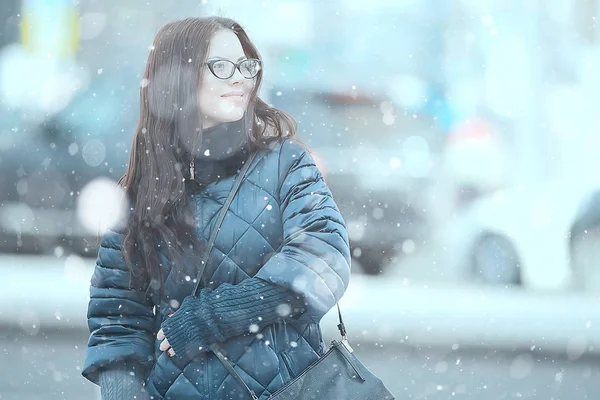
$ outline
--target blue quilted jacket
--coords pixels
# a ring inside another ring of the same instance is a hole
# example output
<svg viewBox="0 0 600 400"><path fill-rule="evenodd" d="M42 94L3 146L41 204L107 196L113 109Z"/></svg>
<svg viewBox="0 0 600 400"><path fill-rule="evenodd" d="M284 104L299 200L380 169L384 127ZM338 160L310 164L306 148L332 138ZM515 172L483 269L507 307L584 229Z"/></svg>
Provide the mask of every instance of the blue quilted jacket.
<svg viewBox="0 0 600 400"><path fill-rule="evenodd" d="M263 400L297 375L327 350L318 323L344 294L350 280L350 251L345 224L320 172L306 149L291 138L273 143L270 149L260 150L228 211L205 270L209 287L215 288L224 283L237 284L249 277L256 277L299 294L305 299L306 310L300 317L281 320L257 333L236 336L219 345L245 383ZM103 237L91 283L88 322L91 334L82 375L98 384L98 369L118 361L137 362L150 371L145 381L146 389L156 399L251 399L211 351L201 352L190 361L183 363L161 351L156 335L163 321L173 310L172 304L179 304L193 291L194 279L184 282L176 281L166 256L160 253L164 269L165 289L160 304L154 304L143 291L130 288L128 272L121 251L122 234L109 230ZM235 175L209 184L203 191L189 195L196 210L197 234L207 241L218 212L232 186Z"/></svg>

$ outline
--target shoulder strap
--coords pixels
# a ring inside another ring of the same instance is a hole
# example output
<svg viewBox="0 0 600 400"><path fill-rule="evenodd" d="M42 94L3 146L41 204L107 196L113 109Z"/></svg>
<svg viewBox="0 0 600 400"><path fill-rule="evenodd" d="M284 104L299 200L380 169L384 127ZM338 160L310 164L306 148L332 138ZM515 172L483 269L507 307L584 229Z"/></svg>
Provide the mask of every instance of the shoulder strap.
<svg viewBox="0 0 600 400"><path fill-rule="evenodd" d="M220 210L214 227L211 232L211 235L208 242L206 250L201 261L200 267L197 275L196 284L191 295L196 297L207 262L226 214L251 164L256 157L257 151L254 151L245 163L236 178L225 202Z"/></svg>
<svg viewBox="0 0 600 400"><path fill-rule="evenodd" d="M211 349L224 366L228 371L238 382L241 386L245 388L247 392L249 392L253 400L258 400L259 398L254 391L250 389L241 377L235 370L224 355L221 353L216 345L211 345Z"/></svg>
<svg viewBox="0 0 600 400"><path fill-rule="evenodd" d="M205 254L204 254L198 274L196 284L192 295L196 297L204 270L225 216L247 172L249 167L256 155L256 150L246 162L239 173L225 202L221 208L214 227L211 233ZM229 362L225 356L221 353L216 345L212 345L211 350L217 357L228 371L250 394L254 400L258 400L258 396L247 385ZM338 309L340 323L338 327L343 340L346 340L347 335L343 321L341 311L338 304L336 304Z"/></svg>

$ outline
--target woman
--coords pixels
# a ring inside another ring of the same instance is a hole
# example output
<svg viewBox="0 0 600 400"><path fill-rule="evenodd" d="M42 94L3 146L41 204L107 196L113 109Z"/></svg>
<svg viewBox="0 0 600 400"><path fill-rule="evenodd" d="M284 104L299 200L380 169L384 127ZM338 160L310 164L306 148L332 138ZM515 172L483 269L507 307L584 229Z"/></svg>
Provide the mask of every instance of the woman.
<svg viewBox="0 0 600 400"><path fill-rule="evenodd" d="M228 372L212 350L218 347L259 398L266 398L310 365L326 350L318 323L343 295L350 280L350 253L345 225L330 192L309 153L293 137L296 125L290 116L266 104L257 95L262 78L261 57L240 25L228 18L188 18L165 25L158 33L151 49L141 87L141 112L126 173L120 181L131 209L126 222L104 233L91 283L88 322L91 334L82 376L101 386L102 399L250 399L250 395ZM226 215L203 274L200 294L192 296L197 270L217 215L240 169L254 151L257 152Z"/></svg>

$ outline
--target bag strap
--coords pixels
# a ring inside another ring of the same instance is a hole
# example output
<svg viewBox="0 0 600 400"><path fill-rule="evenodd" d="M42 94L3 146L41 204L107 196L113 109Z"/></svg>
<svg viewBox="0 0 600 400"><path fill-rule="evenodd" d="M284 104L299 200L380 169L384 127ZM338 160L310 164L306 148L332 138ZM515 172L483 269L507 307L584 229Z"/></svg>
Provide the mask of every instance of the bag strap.
<svg viewBox="0 0 600 400"><path fill-rule="evenodd" d="M196 280L196 284L192 293L192 296L196 296L201 283L201 280L211 252L224 219L229 208L249 168L256 156L257 151L254 151L245 163L236 178L225 202L221 208L217 217L217 219L208 242L206 250L202 258L199 271L198 272Z"/></svg>
<svg viewBox="0 0 600 400"><path fill-rule="evenodd" d="M209 257L226 214L247 172L250 165L254 159L257 152L255 151L246 162L237 176L226 200L221 208L207 245L207 248L201 262L201 266L197 275L195 287L191 296L196 296L201 283L201 279ZM254 391L250 389L226 358L219 350L217 346L213 344L210 349L217 357L228 371L250 394L254 400L258 400L259 398ZM338 310L339 321L338 328L342 337L342 340L347 341L347 333L343 321L340 306L336 303Z"/></svg>
<svg viewBox="0 0 600 400"><path fill-rule="evenodd" d="M253 400L258 400L259 398L254 391L247 386L247 385L229 362L225 356L219 351L217 345L211 345L211 349L224 366L228 371L251 395Z"/></svg>

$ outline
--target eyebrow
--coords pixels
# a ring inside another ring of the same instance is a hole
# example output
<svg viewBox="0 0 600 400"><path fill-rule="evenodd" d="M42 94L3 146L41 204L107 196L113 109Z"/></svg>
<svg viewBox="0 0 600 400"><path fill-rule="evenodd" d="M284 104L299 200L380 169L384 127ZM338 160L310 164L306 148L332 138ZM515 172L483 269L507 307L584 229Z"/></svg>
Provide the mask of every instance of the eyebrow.
<svg viewBox="0 0 600 400"><path fill-rule="evenodd" d="M217 56L213 56L215 57L211 57L208 59L214 59L229 60L228 58ZM242 60L247 58L248 57L244 55L240 57L235 61L238 62Z"/></svg>

